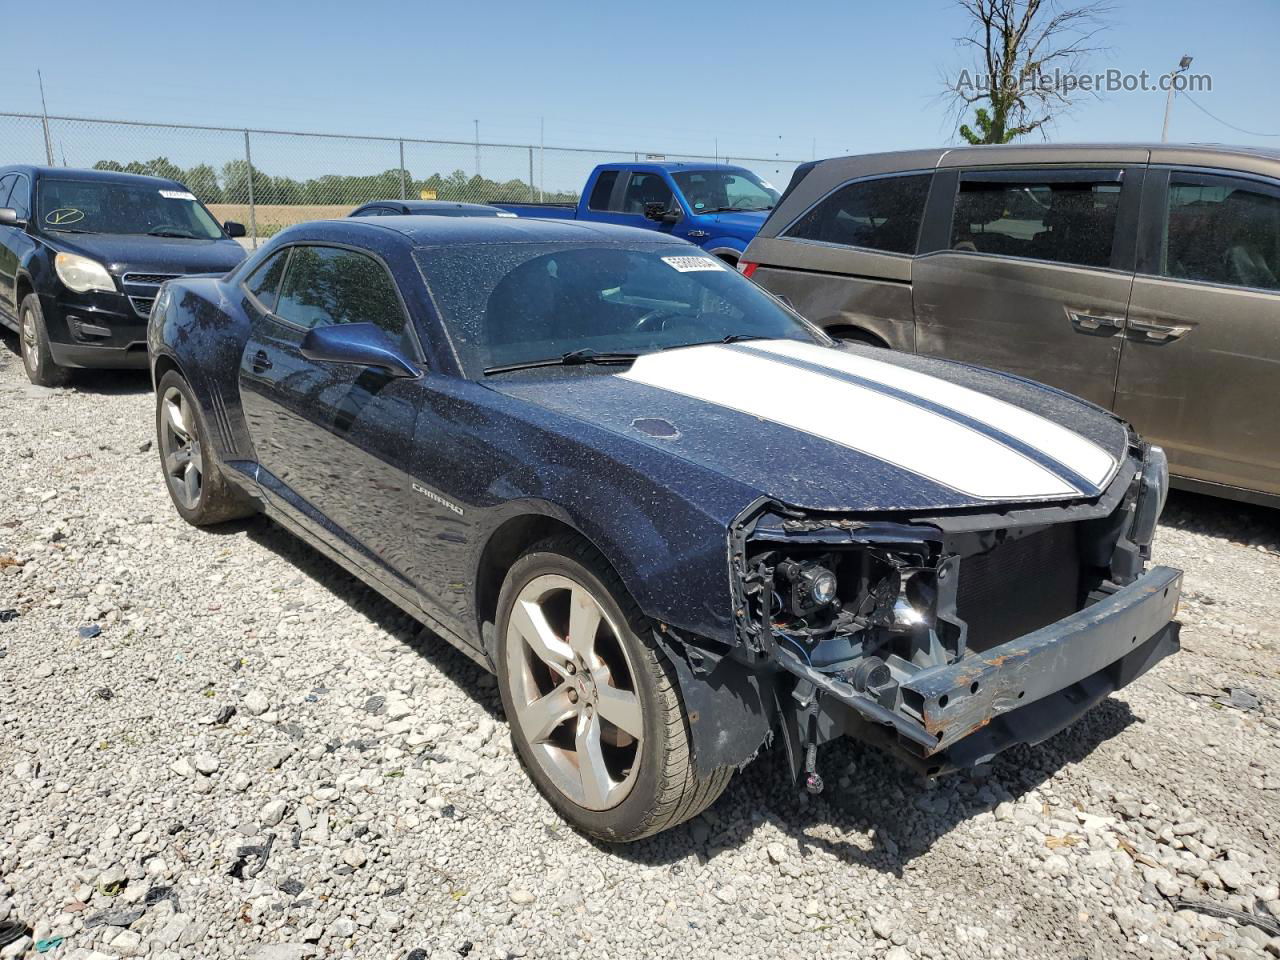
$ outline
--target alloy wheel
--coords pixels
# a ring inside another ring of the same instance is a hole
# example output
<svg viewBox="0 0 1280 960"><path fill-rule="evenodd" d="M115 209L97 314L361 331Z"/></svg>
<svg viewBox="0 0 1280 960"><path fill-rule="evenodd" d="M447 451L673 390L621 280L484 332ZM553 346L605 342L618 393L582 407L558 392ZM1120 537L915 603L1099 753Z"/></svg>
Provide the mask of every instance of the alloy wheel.
<svg viewBox="0 0 1280 960"><path fill-rule="evenodd" d="M34 311L28 307L22 311L21 322L22 357L29 373L33 373L39 368L40 341Z"/></svg>
<svg viewBox="0 0 1280 960"><path fill-rule="evenodd" d="M202 489L204 467L200 440L196 427L196 419L183 393L176 387L171 386L166 390L161 402L160 442L166 478L175 496L187 510L196 510Z"/></svg>
<svg viewBox="0 0 1280 960"><path fill-rule="evenodd" d="M504 643L516 723L529 744L534 759L555 785L570 801L589 810L608 810L623 802L634 784L640 764L643 735L643 709L636 685L636 673L619 628L589 589L567 577L549 574L534 578L519 592L510 615Z"/></svg>

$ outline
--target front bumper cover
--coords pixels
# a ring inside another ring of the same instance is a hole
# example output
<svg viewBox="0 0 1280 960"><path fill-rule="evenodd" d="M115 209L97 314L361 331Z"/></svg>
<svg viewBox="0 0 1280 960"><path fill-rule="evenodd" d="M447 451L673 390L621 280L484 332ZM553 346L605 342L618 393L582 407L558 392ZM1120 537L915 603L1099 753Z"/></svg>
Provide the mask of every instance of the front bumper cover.
<svg viewBox="0 0 1280 960"><path fill-rule="evenodd" d="M777 661L790 672L810 681L851 710L872 729L883 724L876 739L897 747L900 754L931 775L983 762L1016 743L1037 744L1072 723L1094 705L1179 649L1179 624L1173 620L1180 596L1182 571L1161 565L1088 607L1046 627L948 665L922 670L903 684L901 703L893 710L856 691L850 684L812 669L784 649L778 649Z"/></svg>

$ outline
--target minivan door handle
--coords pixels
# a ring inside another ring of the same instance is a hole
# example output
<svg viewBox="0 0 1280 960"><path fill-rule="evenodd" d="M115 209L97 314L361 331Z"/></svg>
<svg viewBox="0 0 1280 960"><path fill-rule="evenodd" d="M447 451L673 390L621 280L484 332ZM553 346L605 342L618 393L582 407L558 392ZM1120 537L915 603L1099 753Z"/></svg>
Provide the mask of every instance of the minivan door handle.
<svg viewBox="0 0 1280 960"><path fill-rule="evenodd" d="M1067 313L1073 325L1081 330L1091 332L1102 330L1118 330L1124 326L1124 317L1102 314L1096 314L1072 310L1068 307Z"/></svg>
<svg viewBox="0 0 1280 960"><path fill-rule="evenodd" d="M273 365L266 352L262 350L258 350L254 355L251 364L253 372L259 374L263 373L272 368Z"/></svg>
<svg viewBox="0 0 1280 960"><path fill-rule="evenodd" d="M1186 325L1160 323L1156 321L1136 319L1130 319L1128 325L1129 329L1143 334L1147 340L1158 342L1166 342L1180 338L1190 331L1191 327Z"/></svg>

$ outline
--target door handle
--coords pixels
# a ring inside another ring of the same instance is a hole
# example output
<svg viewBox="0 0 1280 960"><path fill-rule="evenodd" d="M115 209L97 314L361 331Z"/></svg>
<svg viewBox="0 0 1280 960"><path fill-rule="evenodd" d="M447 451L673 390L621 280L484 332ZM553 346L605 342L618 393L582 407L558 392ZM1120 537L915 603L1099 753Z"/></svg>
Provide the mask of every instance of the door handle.
<svg viewBox="0 0 1280 960"><path fill-rule="evenodd" d="M1082 330L1091 332L1101 330L1119 330L1124 324L1124 318L1110 315L1090 313L1068 309L1067 313L1073 325Z"/></svg>
<svg viewBox="0 0 1280 960"><path fill-rule="evenodd" d="M252 359L251 366L254 373L263 373L272 368L273 364L264 350L258 350Z"/></svg>
<svg viewBox="0 0 1280 960"><path fill-rule="evenodd" d="M1188 325L1168 324L1150 320L1130 319L1128 325L1129 329L1143 334L1147 340L1158 342L1166 342L1177 339L1189 332L1192 327Z"/></svg>

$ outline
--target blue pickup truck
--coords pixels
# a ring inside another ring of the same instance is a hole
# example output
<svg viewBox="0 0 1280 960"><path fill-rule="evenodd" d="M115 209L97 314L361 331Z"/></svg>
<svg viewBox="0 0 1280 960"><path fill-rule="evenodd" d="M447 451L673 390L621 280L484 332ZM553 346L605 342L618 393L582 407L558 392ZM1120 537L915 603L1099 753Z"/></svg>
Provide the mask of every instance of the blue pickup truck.
<svg viewBox="0 0 1280 960"><path fill-rule="evenodd" d="M530 203L526 204L500 203L494 205L525 217L587 220L650 228L688 239L734 266L780 197L776 188L745 168L730 165L665 162L636 163L604 164L594 168L577 204Z"/></svg>

